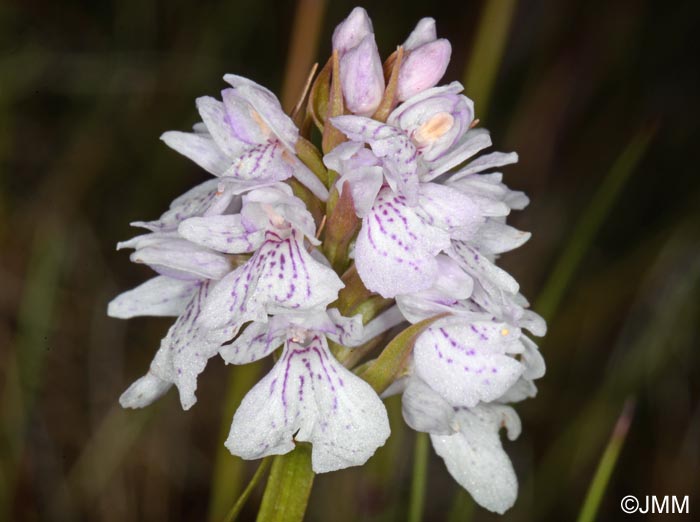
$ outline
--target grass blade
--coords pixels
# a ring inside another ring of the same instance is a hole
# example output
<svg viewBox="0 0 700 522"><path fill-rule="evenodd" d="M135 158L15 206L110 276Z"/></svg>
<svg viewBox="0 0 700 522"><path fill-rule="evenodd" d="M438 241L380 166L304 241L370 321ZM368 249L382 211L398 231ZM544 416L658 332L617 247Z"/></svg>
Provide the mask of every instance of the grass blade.
<svg viewBox="0 0 700 522"><path fill-rule="evenodd" d="M626 438L634 412L634 400L628 399L625 403L622 411L615 425L609 442L602 456L593 479L591 483L582 508L577 520L580 522L591 522L594 520L600 504Z"/></svg>
<svg viewBox="0 0 700 522"><path fill-rule="evenodd" d="M415 439L413 471L411 489L408 522L421 522L425 503L426 479L428 464L429 437L427 433L418 432Z"/></svg>
<svg viewBox="0 0 700 522"><path fill-rule="evenodd" d="M272 461L272 457L267 457L263 459L249 483L241 494L238 499L225 518L225 522L234 522L254 489L265 474Z"/></svg>

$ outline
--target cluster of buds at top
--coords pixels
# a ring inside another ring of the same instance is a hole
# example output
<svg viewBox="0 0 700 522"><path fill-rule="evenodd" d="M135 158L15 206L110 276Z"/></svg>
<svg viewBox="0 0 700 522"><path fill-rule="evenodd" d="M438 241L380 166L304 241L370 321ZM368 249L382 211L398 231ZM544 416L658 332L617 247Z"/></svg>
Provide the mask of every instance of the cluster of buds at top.
<svg viewBox="0 0 700 522"><path fill-rule="evenodd" d="M512 440L519 435L520 422L510 404L536 395L534 380L544 375L544 363L536 345L523 331L539 336L545 334L545 322L529 308L514 278L495 264L498 256L523 244L530 236L505 224L509 212L527 206L527 196L506 187L494 169L517 161L517 154L494 152L474 157L492 144L487 131L475 128L474 107L457 82L438 87L452 53L449 42L437 38L433 19L422 19L401 47L382 64L368 13L357 7L333 33L333 53L289 117L271 92L248 79L226 74L220 101L206 96L196 100L201 120L191 132L165 132L164 142L215 176L174 200L169 209L156 221L133 223L147 232L118 246L133 249L131 261L147 264L159 275L111 301L108 314L122 318L144 315L176 317L146 374L126 389L119 402L125 407L146 407L174 385L186 410L196 402L197 379L209 359L217 354L230 364L247 364L277 352L274 368L249 391L235 414L226 446L232 453L248 460L290 452L298 441L312 443L312 468L319 473L364 464L391 434L382 397L401 393L405 421L413 429L430 434L434 449L443 458L450 473L483 507L502 513L515 502L518 481L498 435L503 426ZM314 127L321 133L321 151L311 142Z"/></svg>

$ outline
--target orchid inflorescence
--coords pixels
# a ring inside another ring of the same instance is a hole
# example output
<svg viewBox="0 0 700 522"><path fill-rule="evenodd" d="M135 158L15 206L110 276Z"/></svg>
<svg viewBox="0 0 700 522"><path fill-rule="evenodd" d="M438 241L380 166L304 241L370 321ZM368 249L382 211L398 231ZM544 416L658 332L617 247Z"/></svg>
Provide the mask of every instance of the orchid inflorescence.
<svg viewBox="0 0 700 522"><path fill-rule="evenodd" d="M488 132L476 127L473 104L458 82L436 87L450 62L450 42L437 38L434 19L423 18L401 47L382 64L368 13L357 7L333 33L333 56L313 80L291 116L284 113L275 95L249 79L227 74L221 101L210 97L196 99L201 120L191 132L165 132L162 141L215 176L175 199L159 220L133 223L147 232L117 246L134 249L130 260L150 266L159 275L112 300L108 312L112 317L176 316L147 372L125 391L119 402L127 408L144 408L176 385L184 410L194 405L197 380L210 358L218 354L228 363L242 365L276 353L275 367L246 394L233 419L226 446L233 454L249 460L291 452L300 441L312 443L312 469L319 474L365 463L391 433L382 397L401 393L405 423L417 431L429 433L434 448L454 478L485 508L502 513L515 502L518 481L498 435L503 426L511 440L520 434L520 420L510 404L536 395L534 380L544 375L544 363L536 345L522 331L542 337L546 323L528 307L515 279L495 264L497 256L520 246L531 236L504 223L509 212L526 207L528 197L503 185L501 173L484 171L517 162L517 154L494 152L471 159L491 144ZM321 133L322 154L311 141L316 128Z"/></svg>

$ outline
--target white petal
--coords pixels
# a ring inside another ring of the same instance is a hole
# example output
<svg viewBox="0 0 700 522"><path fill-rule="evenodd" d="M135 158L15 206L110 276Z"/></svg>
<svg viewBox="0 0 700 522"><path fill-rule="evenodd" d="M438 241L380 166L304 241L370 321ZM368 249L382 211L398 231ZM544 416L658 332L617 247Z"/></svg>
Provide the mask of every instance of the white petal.
<svg viewBox="0 0 700 522"><path fill-rule="evenodd" d="M226 446L234 454L246 459L255 459L270 455L287 453L294 448L294 440L312 442L312 467L317 474L365 463L386 440L390 432L386 411L383 404L371 387L332 358L324 340L316 336L307 347L290 342L273 369L245 397L234 417Z"/></svg>
<svg viewBox="0 0 700 522"><path fill-rule="evenodd" d="M363 220L361 229L356 242L355 255L357 270L366 287L386 297L393 297L398 294L414 292L430 287L437 276L437 263L434 257L442 250L448 248L450 243L448 234L442 230L425 224L417 214L406 203L406 199L393 193L388 189L382 189L371 211Z"/></svg>
<svg viewBox="0 0 700 522"><path fill-rule="evenodd" d="M456 166L460 164L492 144L491 140L487 131L483 129L475 129L467 131L459 142L447 153L438 159L430 163L430 171L421 176L421 181L427 182L432 180Z"/></svg>
<svg viewBox="0 0 700 522"><path fill-rule="evenodd" d="M478 236L475 241L481 251L488 255L492 255L504 253L515 249L521 246L528 241L531 236L530 232L524 232L505 224L489 218L478 230Z"/></svg>
<svg viewBox="0 0 700 522"><path fill-rule="evenodd" d="M472 237L484 222L485 218L480 212L479 207L473 203L470 197L452 188L434 183L422 183L419 190L418 213L426 223L440 228L452 234L458 233L460 237Z"/></svg>
<svg viewBox="0 0 700 522"><path fill-rule="evenodd" d="M219 279L229 272L231 268L229 260L225 256L194 244L184 239L168 239L156 244L138 248L130 257L132 262L146 264L160 274L176 278Z"/></svg>
<svg viewBox="0 0 700 522"><path fill-rule="evenodd" d="M521 340L525 348L521 359L525 369L523 373L523 378L532 380L541 378L545 375L546 367L544 359L537 345L531 340L524 335Z"/></svg>
<svg viewBox="0 0 700 522"><path fill-rule="evenodd" d="M472 161L466 166L455 173L450 179L451 183L457 181L468 175L475 173L482 172L488 169L503 166L510 164L517 163L518 159L517 153L512 153L492 152L494 153L486 154Z"/></svg>
<svg viewBox="0 0 700 522"><path fill-rule="evenodd" d="M408 51L412 50L422 45L437 39L435 19L427 17L421 19L403 44L404 49Z"/></svg>
<svg viewBox="0 0 700 522"><path fill-rule="evenodd" d="M356 213L358 217L363 217L367 215L372 207L381 188L383 180L383 168L376 166L372 167L364 167L347 171L337 182L341 195L343 190L350 189Z"/></svg>
<svg viewBox="0 0 700 522"><path fill-rule="evenodd" d="M519 285L515 279L504 270L496 266L493 262L470 246L466 243L461 241L453 241L453 247L448 253L471 275L476 279L489 291L493 288L511 294L516 294L519 289Z"/></svg>
<svg viewBox="0 0 700 522"><path fill-rule="evenodd" d="M436 453L443 458L448 470L455 480L470 493L478 504L489 510L502 514L512 506L516 500L518 487L517 480L511 461L503 449L498 432L501 426L506 426L510 440L517 437L520 431L520 422L515 411L506 406L490 405L482 405L469 410L459 410L457 417L461 432L450 436L431 435L431 439Z"/></svg>
<svg viewBox="0 0 700 522"><path fill-rule="evenodd" d="M124 319L139 316L178 316L184 309L198 286L197 282L175 279L163 276L159 276L149 280L135 288L119 295L108 304L108 316Z"/></svg>
<svg viewBox="0 0 700 522"><path fill-rule="evenodd" d="M264 230L246 227L240 214L226 215L189 218L180 224L178 231L185 239L220 252L232 254L251 252L258 248L264 239Z"/></svg>
<svg viewBox="0 0 700 522"><path fill-rule="evenodd" d="M218 342L211 342L206 339L206 333L198 326L197 321L210 286L210 282L203 282L182 313L171 327L163 340L151 364L148 374L137 381L127 390L120 400L125 407L141 407L148 404L167 391L171 384L176 384L183 409L189 409L196 401L195 393L198 375L202 372L209 358L216 354L220 346Z"/></svg>
<svg viewBox="0 0 700 522"><path fill-rule="evenodd" d="M161 135L161 139L171 148L190 159L213 175L218 176L222 175L230 165L231 161L219 148L209 134L195 133L190 133L175 131L169 131Z"/></svg>
<svg viewBox="0 0 700 522"><path fill-rule="evenodd" d="M520 362L506 354L513 351L516 344L521 347L519 342L520 332L503 323L489 322L465 322L462 318L456 317L438 321L421 334L416 341L414 349L414 358L416 375L454 406L474 406L481 401L489 402L497 399L511 387L520 376L524 369Z"/></svg>
<svg viewBox="0 0 700 522"><path fill-rule="evenodd" d="M172 386L172 382L165 381L152 374L149 372L131 384L123 394L119 397L119 402L122 407L134 409L146 407L165 394Z"/></svg>
<svg viewBox="0 0 700 522"><path fill-rule="evenodd" d="M419 378L411 377L402 395L402 411L405 422L413 429L417 431L439 435L450 435L455 432L454 421L455 411L453 407Z"/></svg>

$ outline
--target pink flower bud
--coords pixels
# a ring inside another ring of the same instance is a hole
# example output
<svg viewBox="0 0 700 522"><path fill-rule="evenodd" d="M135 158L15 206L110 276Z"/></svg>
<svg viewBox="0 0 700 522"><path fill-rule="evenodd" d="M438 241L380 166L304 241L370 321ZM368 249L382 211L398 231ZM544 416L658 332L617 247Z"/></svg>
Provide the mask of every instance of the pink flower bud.
<svg viewBox="0 0 700 522"><path fill-rule="evenodd" d="M444 75L451 56L451 44L445 39L439 39L423 45L408 53L400 68L397 91L399 100L404 101L421 92L436 85Z"/></svg>
<svg viewBox="0 0 700 522"><path fill-rule="evenodd" d="M382 99L385 85L382 65L373 34L367 34L359 45L347 51L340 59L340 78L346 106L352 113L365 116L369 116L374 113Z"/></svg>
<svg viewBox="0 0 700 522"><path fill-rule="evenodd" d="M332 38L332 43L333 49L338 51L341 55L353 48L358 46L367 35L373 35L373 29L371 21L366 11L360 7L356 7L345 20L338 25L335 29Z"/></svg>

